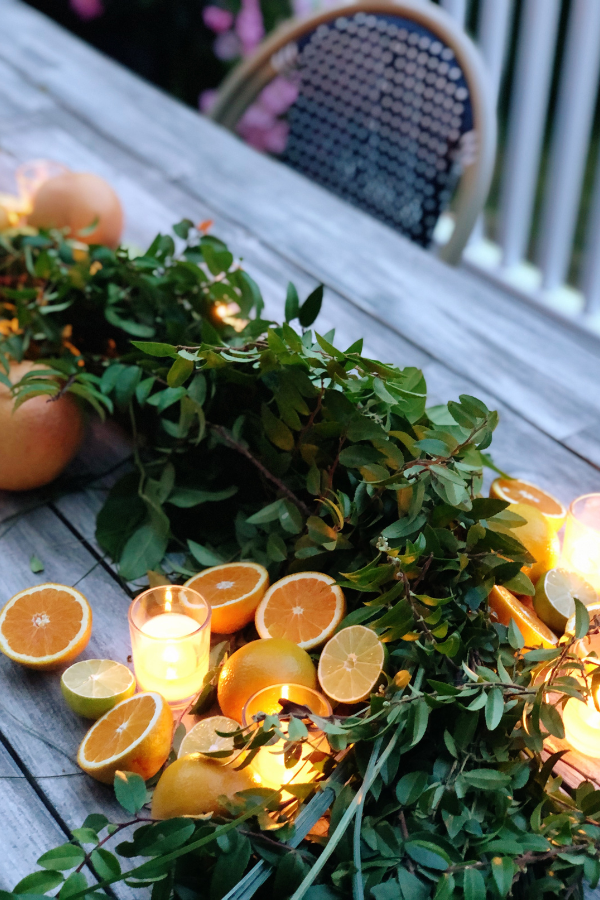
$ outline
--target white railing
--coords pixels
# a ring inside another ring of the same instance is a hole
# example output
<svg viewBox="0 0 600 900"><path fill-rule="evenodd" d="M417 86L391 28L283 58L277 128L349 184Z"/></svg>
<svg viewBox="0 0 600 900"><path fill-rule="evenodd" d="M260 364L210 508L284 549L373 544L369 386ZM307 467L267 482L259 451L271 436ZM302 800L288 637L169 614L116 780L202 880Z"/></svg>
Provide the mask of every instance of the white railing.
<svg viewBox="0 0 600 900"><path fill-rule="evenodd" d="M501 126L496 181L492 199L464 254L464 263L527 298L546 305L600 333L600 153L595 160L591 152L600 139L600 122L596 112L600 74L600 0L437 0L476 38L489 69L495 96L500 98L499 114Z"/></svg>

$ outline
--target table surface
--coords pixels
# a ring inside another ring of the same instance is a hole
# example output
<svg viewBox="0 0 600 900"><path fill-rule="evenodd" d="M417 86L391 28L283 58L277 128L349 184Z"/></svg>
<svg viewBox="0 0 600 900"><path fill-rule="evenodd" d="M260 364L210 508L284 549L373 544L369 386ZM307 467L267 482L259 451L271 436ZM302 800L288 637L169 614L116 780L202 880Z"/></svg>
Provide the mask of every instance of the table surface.
<svg viewBox="0 0 600 900"><path fill-rule="evenodd" d="M382 225L271 159L261 156L224 131L115 64L17 0L0 0L0 190L8 189L16 162L45 157L105 176L117 189L126 210L126 241L142 246L183 217L214 220L213 232L228 243L263 289L269 315L280 317L287 281L294 280L302 296L321 281L326 286L324 307L317 324L322 333L333 327L343 347L364 336L366 354L400 366L415 365L424 369L432 402L444 402L466 391L501 412L492 452L499 467L548 488L565 502L600 486L600 341L462 271L449 268ZM123 818L109 791L79 771L74 755L87 726L61 700L58 675L35 674L0 658L0 718L0 888L9 889L34 867L39 854L64 840L92 809ZM42 495L0 495L0 604L23 587L50 580L77 586L91 600L95 630L85 656L128 660L126 617L129 596L94 541L94 516L102 501L101 480L94 488L47 503ZM97 472L123 454L122 440L112 429L93 429L75 468ZM590 774L583 759L574 755L563 772L571 779ZM29 571L32 553L44 562L44 571L36 576ZM599 889L587 895L600 900Z"/></svg>

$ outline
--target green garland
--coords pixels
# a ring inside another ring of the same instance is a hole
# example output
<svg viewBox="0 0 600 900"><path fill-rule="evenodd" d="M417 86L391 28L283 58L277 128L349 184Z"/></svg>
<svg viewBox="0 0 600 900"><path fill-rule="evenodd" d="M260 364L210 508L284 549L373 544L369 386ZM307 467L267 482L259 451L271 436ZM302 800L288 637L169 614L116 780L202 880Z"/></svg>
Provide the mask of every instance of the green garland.
<svg viewBox="0 0 600 900"><path fill-rule="evenodd" d="M542 761L543 735L564 736L559 708L571 697L590 697L600 681L575 655L575 642L591 628L586 610L578 603L576 637L553 650L527 649L517 628L490 622L486 599L494 583L527 595L534 590L521 568L532 560L514 532L524 520L506 510L505 502L481 497L482 473L498 415L474 397L427 408L424 375L363 357L361 340L342 352L333 345L334 336L306 331L318 313L322 292L318 289L301 305L292 284L288 288L283 326L261 321L261 292L222 243L181 222L175 229L182 249L161 235L141 258L95 246L80 262L58 234L18 235L0 240L0 318L5 320L0 360L26 355L48 361L50 373L27 376L15 389L17 403L38 392L69 391L128 422L135 443L133 470L115 484L97 521L97 539L128 581L156 571L173 578L225 560L249 558L267 565L272 577L311 568L334 573L348 596L347 624L365 623L386 643L390 662L376 693L352 717L317 720L304 708L290 707L287 755L292 765L312 723L326 731L333 753L314 758L326 781L336 755L348 749L344 785L337 785L327 841L316 837L294 849L288 846L297 805L281 806L279 795L254 788L230 806L230 819L145 821L146 787L136 775L116 780L117 799L135 816L129 825L114 825L93 813L67 844L42 856L39 869L14 889L74 898L99 894L82 872L89 861L103 884L152 885L152 900L220 900L258 858L274 866L275 874L260 896L364 900L497 900L504 897L580 897L583 876L596 885L600 876L600 792L587 782L571 795L551 773L560 753ZM252 751L281 733L279 718L270 716L237 735L236 742ZM132 823L138 825L129 841L109 850L104 843ZM236 303L240 311L223 321L215 312L220 302ZM210 672L199 704L209 702L219 664ZM149 860L122 875L120 861L141 856ZM300 807L318 786L297 785Z"/></svg>

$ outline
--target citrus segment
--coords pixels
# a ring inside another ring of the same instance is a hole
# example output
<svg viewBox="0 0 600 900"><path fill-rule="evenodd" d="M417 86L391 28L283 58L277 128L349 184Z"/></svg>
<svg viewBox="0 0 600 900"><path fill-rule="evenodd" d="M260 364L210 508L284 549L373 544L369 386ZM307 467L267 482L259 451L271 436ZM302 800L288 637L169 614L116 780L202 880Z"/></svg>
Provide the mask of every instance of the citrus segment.
<svg viewBox="0 0 600 900"><path fill-rule="evenodd" d="M69 667L63 674L61 680L61 690L68 705L78 714L91 719L97 719L123 700L133 695L135 691L135 679L132 672L123 664L108 659L91 659L78 662Z"/></svg>
<svg viewBox="0 0 600 900"><path fill-rule="evenodd" d="M232 767L220 765L197 752L180 757L163 772L154 791L151 810L151 817L157 819L164 819L182 816L199 816L209 813L226 812L219 798L225 797L232 800L237 792L259 786L259 778L248 768L237 771Z"/></svg>
<svg viewBox="0 0 600 900"><path fill-rule="evenodd" d="M533 603L536 612L545 624L560 634L564 632L567 621L575 612L575 597L587 606L599 602L598 594L585 580L575 573L559 568L555 568L542 575L536 584L536 592Z"/></svg>
<svg viewBox="0 0 600 900"><path fill-rule="evenodd" d="M145 780L156 774L168 757L172 739L173 717L170 707L161 695L156 693L140 693L123 701L109 711L92 726L81 743L77 757L78 764L87 774L104 783L112 783L116 770L125 770L140 774Z"/></svg>
<svg viewBox="0 0 600 900"><path fill-rule="evenodd" d="M519 630L527 647L532 648L542 647L547 648L553 648L558 642L557 637L531 609L526 606L513 594L503 586L495 585L490 592L488 599L492 619L507 626L512 619Z"/></svg>
<svg viewBox="0 0 600 900"><path fill-rule="evenodd" d="M232 633L242 628L253 620L256 609L262 599L269 584L268 572L263 566L250 562L240 562L220 565L209 568L195 575L186 581L184 586L196 591L208 602L212 609L211 627L213 632L227 634Z"/></svg>
<svg viewBox="0 0 600 900"><path fill-rule="evenodd" d="M220 735L233 732L239 729L239 724L231 718L217 715L209 717L200 721L187 733L183 739L178 752L178 758L191 753L208 753L233 750L234 746L233 737L224 737ZM231 760L232 756L214 759L219 763L225 763Z"/></svg>
<svg viewBox="0 0 600 900"><path fill-rule="evenodd" d="M318 647L332 635L344 616L346 607L344 594L333 577L317 572L301 572L284 577L269 588L258 607L255 619L256 628L261 638L285 638L292 641L302 648L308 650Z"/></svg>
<svg viewBox="0 0 600 900"><path fill-rule="evenodd" d="M562 526L565 520L567 512L563 504L550 494L535 485L520 479L496 478L492 484L490 490L490 497L507 501L512 504L521 503L537 508L544 516L554 531L558 531Z"/></svg>
<svg viewBox="0 0 600 900"><path fill-rule="evenodd" d="M535 585L542 572L555 567L558 563L560 555L560 543L554 527L550 525L545 516L534 506L519 502L509 505L508 510L517 514L526 520L525 524L517 527L510 533L522 542L534 559L534 563L529 566L524 566L523 570Z"/></svg>
<svg viewBox="0 0 600 900"><path fill-rule="evenodd" d="M319 661L318 674L320 684L325 693L335 701L345 703L354 703L365 699L371 692L381 673L384 661L384 647L373 631L363 625L355 625L343 629L331 638L324 648Z"/></svg>
<svg viewBox="0 0 600 900"><path fill-rule="evenodd" d="M246 702L252 695L263 688L282 683L298 684L315 689L317 682L315 667L308 653L290 640L276 638L250 642L239 649L227 660L221 669L218 684L218 701L223 714L241 723L243 709Z"/></svg>
<svg viewBox="0 0 600 900"><path fill-rule="evenodd" d="M83 651L90 638L92 625L92 610L86 598L74 588L62 585L47 583L26 589L13 596L0 611L0 650L13 660L31 668L40 669L52 669L70 661Z"/></svg>

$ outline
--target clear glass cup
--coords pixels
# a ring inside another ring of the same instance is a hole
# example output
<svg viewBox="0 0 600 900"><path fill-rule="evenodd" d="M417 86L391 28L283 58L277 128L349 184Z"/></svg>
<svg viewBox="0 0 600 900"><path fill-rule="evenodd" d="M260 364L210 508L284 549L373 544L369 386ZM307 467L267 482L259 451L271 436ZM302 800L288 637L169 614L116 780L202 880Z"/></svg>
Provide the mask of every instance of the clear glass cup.
<svg viewBox="0 0 600 900"><path fill-rule="evenodd" d="M129 621L134 669L139 690L159 692L171 706L183 707L200 691L209 666L211 608L199 593L183 586L167 585L148 589L133 600L129 609Z"/></svg>
<svg viewBox="0 0 600 900"><path fill-rule="evenodd" d="M292 782L302 783L314 780L316 773L308 759L312 752L316 750L328 751L329 747L326 737L320 729L313 725L309 730L309 740L303 743L301 757L293 767L286 768L284 758L284 741L280 739L271 744L261 747L252 764L253 771L260 777L262 785L269 788L278 789ZM314 690L298 684L277 684L258 691L247 700L242 713L242 724L245 728L252 723L254 716L261 712L268 715L282 713L280 698L308 707L313 714L326 718L332 714L332 709L326 697ZM282 722L282 732L287 733L287 722Z"/></svg>
<svg viewBox="0 0 600 900"><path fill-rule="evenodd" d="M591 493L582 496L573 501L569 508L566 521L561 563L563 567L576 572L592 585L596 590L600 592L600 493Z"/></svg>

